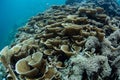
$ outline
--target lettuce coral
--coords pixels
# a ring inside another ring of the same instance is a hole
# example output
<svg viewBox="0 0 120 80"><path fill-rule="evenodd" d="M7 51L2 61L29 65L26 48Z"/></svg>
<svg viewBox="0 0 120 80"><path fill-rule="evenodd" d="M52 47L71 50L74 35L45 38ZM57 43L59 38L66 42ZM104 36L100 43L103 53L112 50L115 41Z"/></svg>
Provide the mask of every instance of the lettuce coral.
<svg viewBox="0 0 120 80"><path fill-rule="evenodd" d="M1 57L1 61L4 65L7 71L7 75L8 75L7 79L10 80L10 79L15 80L108 80L112 80L119 79L120 75L119 66L119 61L120 57L119 56L120 46L119 39L120 41L120 36L119 23L120 25L119 17L112 17L105 13L105 11L102 7L94 6L94 4L88 3L87 3L83 5L75 5L71 6L69 5L53 6L49 9L43 13L39 13L39 14L31 18L27 24L23 27L18 29L19 32L16 35L16 37L15 42L8 47L9 46L4 47L0 53Z"/></svg>

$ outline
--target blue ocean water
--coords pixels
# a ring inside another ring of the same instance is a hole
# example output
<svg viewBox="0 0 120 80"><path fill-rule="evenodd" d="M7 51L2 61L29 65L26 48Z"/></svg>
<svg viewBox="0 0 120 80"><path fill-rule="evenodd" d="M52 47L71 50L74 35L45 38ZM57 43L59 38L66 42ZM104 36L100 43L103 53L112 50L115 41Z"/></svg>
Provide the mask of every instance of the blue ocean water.
<svg viewBox="0 0 120 80"><path fill-rule="evenodd" d="M117 0L117 1L120 6L120 0Z"/></svg>
<svg viewBox="0 0 120 80"><path fill-rule="evenodd" d="M10 44L11 41L14 37L15 32L16 34L16 29L21 26L22 26L27 22L29 18L35 15L40 12L42 12L49 8L52 5L60 5L65 3L65 0L0 0L0 49L1 49L5 46L9 44Z"/></svg>

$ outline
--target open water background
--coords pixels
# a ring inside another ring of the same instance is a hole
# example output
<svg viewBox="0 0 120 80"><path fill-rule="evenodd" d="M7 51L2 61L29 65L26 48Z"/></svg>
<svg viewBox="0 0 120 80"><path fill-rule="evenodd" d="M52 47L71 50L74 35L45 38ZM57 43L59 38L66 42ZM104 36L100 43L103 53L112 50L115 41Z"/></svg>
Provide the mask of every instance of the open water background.
<svg viewBox="0 0 120 80"><path fill-rule="evenodd" d="M60 5L65 3L65 0L0 0L0 50L5 46L9 44L10 44L11 41L14 37L15 32L16 34L16 29L19 27L23 26L28 20L31 17L35 15L40 12L42 12L49 8L52 5Z"/></svg>

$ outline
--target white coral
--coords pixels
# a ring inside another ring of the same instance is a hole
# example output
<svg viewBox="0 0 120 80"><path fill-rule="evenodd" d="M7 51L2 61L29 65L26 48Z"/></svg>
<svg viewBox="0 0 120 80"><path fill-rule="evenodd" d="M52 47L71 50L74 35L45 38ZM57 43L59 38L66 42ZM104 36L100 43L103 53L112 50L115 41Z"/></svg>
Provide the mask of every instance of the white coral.
<svg viewBox="0 0 120 80"><path fill-rule="evenodd" d="M65 80L82 80L83 76L83 72L84 74L86 70L87 77L90 78L94 78L94 75L97 75L99 77L100 76L102 78L108 77L111 73L111 69L108 63L108 61L107 57L101 56L95 56L88 58L85 57L80 55L81 54L74 56L70 58L70 63L69 68L68 66L66 70L69 72L66 73L65 71L63 75L65 74L69 76L70 77L65 77L64 76ZM101 70L101 71L98 70L102 69ZM69 74L70 73L72 74Z"/></svg>

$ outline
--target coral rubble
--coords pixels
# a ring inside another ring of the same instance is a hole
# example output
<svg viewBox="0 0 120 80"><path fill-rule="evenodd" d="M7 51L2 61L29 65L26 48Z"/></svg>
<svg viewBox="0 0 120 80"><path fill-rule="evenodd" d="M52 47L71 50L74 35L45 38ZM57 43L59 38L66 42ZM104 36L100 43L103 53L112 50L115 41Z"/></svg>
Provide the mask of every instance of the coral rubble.
<svg viewBox="0 0 120 80"><path fill-rule="evenodd" d="M16 38L14 43L9 46L5 46L0 53L0 59L1 61L4 65L6 69L7 73L6 79L11 80L66 80L119 80L120 78L119 62L120 58L120 41L120 18L118 17L112 17L105 13L105 11L102 7L94 6L94 4L89 4L88 2L88 4L80 6L78 5L74 6L66 5L57 6L53 6L45 12L44 13L40 13L37 15L31 18L27 24L23 27L18 29L19 32L16 34Z"/></svg>

